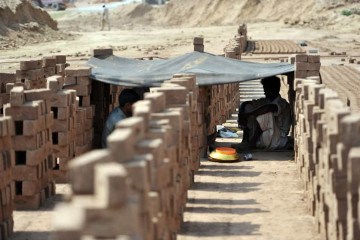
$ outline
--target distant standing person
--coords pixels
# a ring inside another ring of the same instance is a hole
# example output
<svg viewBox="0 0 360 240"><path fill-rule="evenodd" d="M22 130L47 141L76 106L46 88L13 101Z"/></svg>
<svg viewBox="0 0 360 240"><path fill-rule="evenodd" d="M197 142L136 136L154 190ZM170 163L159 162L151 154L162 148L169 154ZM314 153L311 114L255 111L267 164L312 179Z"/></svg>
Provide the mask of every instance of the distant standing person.
<svg viewBox="0 0 360 240"><path fill-rule="evenodd" d="M102 26L101 31L103 31L106 23L108 25L108 29L110 32L111 26L110 28L109 12L108 7L107 9L106 5L103 5L102 20Z"/></svg>

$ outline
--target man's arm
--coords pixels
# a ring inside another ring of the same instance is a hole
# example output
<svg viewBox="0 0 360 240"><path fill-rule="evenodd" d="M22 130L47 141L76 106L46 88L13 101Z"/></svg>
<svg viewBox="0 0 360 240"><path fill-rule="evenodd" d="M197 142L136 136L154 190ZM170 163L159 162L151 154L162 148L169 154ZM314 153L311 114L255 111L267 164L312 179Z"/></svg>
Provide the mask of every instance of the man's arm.
<svg viewBox="0 0 360 240"><path fill-rule="evenodd" d="M246 126L247 120L248 117L252 115L256 117L263 114L271 112L277 112L278 110L278 106L275 104L268 104L264 105L255 109L255 110L248 112L244 112L238 115L238 121L239 125Z"/></svg>

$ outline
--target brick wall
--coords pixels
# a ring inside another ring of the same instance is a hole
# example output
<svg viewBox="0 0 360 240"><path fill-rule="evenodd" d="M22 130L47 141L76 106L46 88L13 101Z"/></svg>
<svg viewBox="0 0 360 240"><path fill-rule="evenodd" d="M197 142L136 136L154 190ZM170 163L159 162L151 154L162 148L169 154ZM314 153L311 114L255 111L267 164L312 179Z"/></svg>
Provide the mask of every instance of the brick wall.
<svg viewBox="0 0 360 240"><path fill-rule="evenodd" d="M0 239L7 239L12 234L13 230L13 213L14 203L13 203L15 192L15 186L12 180L12 174L13 168L15 164L15 154L14 152L12 138L15 133L15 130L13 122L10 117L0 117L0 177L1 175L0 182Z"/></svg>
<svg viewBox="0 0 360 240"><path fill-rule="evenodd" d="M194 76L175 76L177 77L165 83L161 87L152 89L151 93L145 94L145 100L137 102L134 106L134 117L123 120L118 127L108 138L108 148L104 150L96 150L77 158L70 163L71 180L73 195L70 202L62 205L57 210L55 222L56 235L57 239L79 238L85 234L97 238L107 237L112 238L123 235L145 239L175 239L175 235L180 229L187 196L187 190L191 184L193 175L199 166L199 152L191 146L191 140L195 137L192 128L198 126L194 122L196 116L195 112L198 94ZM112 169L112 175L104 173ZM70 218L74 215L80 217Z"/></svg>
<svg viewBox="0 0 360 240"><path fill-rule="evenodd" d="M295 134L296 143L295 150L295 156L306 191L309 210L316 218L317 227L323 239L360 239L358 198L359 192L360 146L360 115L352 113L338 97L337 93L319 82L319 78L296 79L295 86L297 92L295 113L297 122Z"/></svg>

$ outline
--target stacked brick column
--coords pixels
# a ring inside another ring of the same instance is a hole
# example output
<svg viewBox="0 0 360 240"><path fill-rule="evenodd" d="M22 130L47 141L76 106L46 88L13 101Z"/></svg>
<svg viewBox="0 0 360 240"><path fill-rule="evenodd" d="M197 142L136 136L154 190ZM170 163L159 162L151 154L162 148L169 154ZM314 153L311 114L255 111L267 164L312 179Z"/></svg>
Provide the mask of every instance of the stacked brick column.
<svg viewBox="0 0 360 240"><path fill-rule="evenodd" d="M206 153L207 144L209 144L215 139L216 135L216 125L224 123L228 119L238 106L239 102L239 97L238 82L233 84L216 85L206 86L200 86L199 89L198 105L198 109L199 117L198 115L199 127L201 129L201 136L205 136L205 138L200 139L200 146L201 152Z"/></svg>
<svg viewBox="0 0 360 240"><path fill-rule="evenodd" d="M118 105L118 101L119 95L121 91L125 87L112 85L105 83L97 81L92 81L92 89L96 89L96 91L92 92L91 97L91 103L95 108L95 112L94 125L93 123L94 129L94 137L93 146L96 148L101 146L101 139L102 133L106 119L110 112L115 109Z"/></svg>
<svg viewBox="0 0 360 240"><path fill-rule="evenodd" d="M52 148L51 129L53 118L50 107L50 90L44 89L32 90L24 91L23 86L15 86L10 93L10 104L5 105L5 116L11 116L15 124L15 136L13 137L15 154L15 164L13 172L13 178L15 181L15 199L14 201L16 209L37 209L43 203L45 199L53 195L55 191L55 187L52 176L53 161Z"/></svg>
<svg viewBox="0 0 360 240"><path fill-rule="evenodd" d="M320 60L320 56L318 55L312 55L301 54L290 57L290 61L291 63L295 63L295 78L305 78L313 76L319 76L319 73L321 65Z"/></svg>
<svg viewBox="0 0 360 240"><path fill-rule="evenodd" d="M232 59L237 59L241 60L241 54L246 50L247 44L247 28L246 24L240 24L238 28L238 34L233 37L235 38L230 39L229 43L226 45L224 49L225 57L234 58Z"/></svg>
<svg viewBox="0 0 360 240"><path fill-rule="evenodd" d="M7 84L14 84L16 81L16 74L0 73L0 113L2 116L3 112L3 105L7 103L9 103L9 92L7 92L6 87Z"/></svg>
<svg viewBox="0 0 360 240"><path fill-rule="evenodd" d="M64 89L71 89L76 91L77 100L78 104L76 116L76 136L75 155L77 156L82 154L92 149L94 132L93 125L94 107L90 104L91 86L91 79L88 77L91 73L91 69L88 67L69 67L65 69L65 82Z"/></svg>
<svg viewBox="0 0 360 240"><path fill-rule="evenodd" d="M13 148L12 138L15 133L14 123L10 117L2 117L0 120L0 179L0 237L2 239L7 239L12 235L13 229L13 216L12 216L14 205L13 207L13 203L15 192L15 187L12 175L13 168L15 164L15 156Z"/></svg>
<svg viewBox="0 0 360 240"><path fill-rule="evenodd" d="M191 146L189 147L191 152L189 154L191 161L192 178L199 168L200 167L199 140L200 129L198 127L198 112L197 114L198 107L197 102L198 104L198 98L199 88L196 84L196 79L195 75L183 74L176 74L169 82L182 86L186 87L189 92L188 95L189 102L188 103L190 108L189 111L190 117L189 115L191 125L189 127L190 136L190 140Z"/></svg>
<svg viewBox="0 0 360 240"><path fill-rule="evenodd" d="M360 137L360 115L352 113L338 97L337 93L319 83L319 79L311 78L307 79L297 79L294 84L297 93L295 114L297 123L295 132L296 146L296 158L304 184L307 190L309 209L316 217L318 229L324 239L356 239L360 238L359 223L359 181L358 172L360 165Z"/></svg>
<svg viewBox="0 0 360 240"><path fill-rule="evenodd" d="M190 77L191 82L185 83L186 77L178 77L149 93L145 95L145 100L137 102L134 106L134 117L123 120L108 138L108 149L93 151L75 159L70 164L70 172L73 194L70 202L62 205L57 212L55 226L57 239L81 238L84 234L94 239L107 238L115 238L121 235L144 239L175 239L175 234L180 228L186 200L186 192L190 184L192 173L191 150L190 146L191 134L186 128L192 126L191 108L192 108L190 95L198 95L188 89L196 90L195 79ZM111 168L117 169L112 176L101 176ZM116 184L116 187L100 184L98 178L103 182ZM127 171L120 171L121 167ZM183 86L175 84L176 81ZM116 200L122 198L121 202ZM177 94L173 94L175 90Z"/></svg>
<svg viewBox="0 0 360 240"><path fill-rule="evenodd" d="M68 162L75 157L75 147L76 125L76 91L68 89L64 90L62 89L64 82L64 78L61 76L54 76L47 78L47 87L51 90L52 94L50 101L51 110L53 114L54 119L52 127L52 135L53 149L55 164L53 171L54 178L56 182L67 182L68 177L67 174L67 170Z"/></svg>

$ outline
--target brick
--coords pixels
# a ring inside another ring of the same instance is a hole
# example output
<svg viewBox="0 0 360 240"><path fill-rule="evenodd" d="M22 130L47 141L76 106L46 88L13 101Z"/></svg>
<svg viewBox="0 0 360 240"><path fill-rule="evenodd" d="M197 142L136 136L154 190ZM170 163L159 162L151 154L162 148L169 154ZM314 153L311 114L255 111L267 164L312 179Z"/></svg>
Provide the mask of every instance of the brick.
<svg viewBox="0 0 360 240"><path fill-rule="evenodd" d="M307 71L307 77L315 77L313 76L318 77L319 75L319 71L317 70L315 71Z"/></svg>
<svg viewBox="0 0 360 240"><path fill-rule="evenodd" d="M149 153L153 155L154 159L154 162L155 166L159 165L163 160L165 156L164 153L165 149L164 148L164 142L160 139L146 139L139 141L135 146L136 155L137 154L145 154Z"/></svg>
<svg viewBox="0 0 360 240"><path fill-rule="evenodd" d="M31 60L29 61L20 61L20 70L31 70L38 69L42 67L42 60Z"/></svg>
<svg viewBox="0 0 360 240"><path fill-rule="evenodd" d="M188 92L186 88L175 84L166 84L166 86L164 87L157 88L153 88L152 87L151 92L160 92L164 93L166 98L166 102L167 106L168 106L172 104L182 104L186 103L187 97Z"/></svg>
<svg viewBox="0 0 360 240"><path fill-rule="evenodd" d="M47 127L51 127L50 126L46 126L45 120L45 116L40 116L39 119L35 120L24 120L23 123L23 134L21 135L28 136L32 136L36 134L41 131L45 130Z"/></svg>
<svg viewBox="0 0 360 240"><path fill-rule="evenodd" d="M295 65L295 70L298 71L307 71L309 67L309 63L305 62L296 62Z"/></svg>
<svg viewBox="0 0 360 240"><path fill-rule="evenodd" d="M145 128L143 120L141 117L130 117L132 118L127 118L119 122L116 126L116 128L122 129L127 128L131 129L134 133L137 139L137 140L141 140L145 138Z"/></svg>
<svg viewBox="0 0 360 240"><path fill-rule="evenodd" d="M24 93L25 97L25 101L29 101L44 100L50 100L52 93L49 89L41 88L43 89L38 89L26 90Z"/></svg>
<svg viewBox="0 0 360 240"><path fill-rule="evenodd" d="M56 74L56 66L54 67L49 67L43 68L44 70L44 77L47 77L45 78L52 76Z"/></svg>
<svg viewBox="0 0 360 240"><path fill-rule="evenodd" d="M103 56L108 56L113 55L113 49L109 48L107 49L92 49L92 56L96 57Z"/></svg>
<svg viewBox="0 0 360 240"><path fill-rule="evenodd" d="M67 66L67 64L56 64L56 74L65 75L65 70Z"/></svg>
<svg viewBox="0 0 360 240"><path fill-rule="evenodd" d="M33 196L16 196L14 200L15 209L18 210L35 210L39 208L40 206L41 201L40 197L41 197L39 192L38 194L37 194Z"/></svg>
<svg viewBox="0 0 360 240"><path fill-rule="evenodd" d="M318 55L308 55L308 62L311 63L320 63L320 56Z"/></svg>
<svg viewBox="0 0 360 240"><path fill-rule="evenodd" d="M319 71L321 66L321 63L309 63L308 66L307 70L310 71Z"/></svg>
<svg viewBox="0 0 360 240"><path fill-rule="evenodd" d="M91 93L91 85L66 85L62 88L67 89L71 89L76 91L76 95L79 96L89 96Z"/></svg>
<svg viewBox="0 0 360 240"><path fill-rule="evenodd" d="M69 67L65 69L65 75L68 76L78 77L83 76L89 76L91 73L91 68L89 67L84 66L82 67Z"/></svg>
<svg viewBox="0 0 360 240"><path fill-rule="evenodd" d="M107 150L95 150L90 152L76 158L69 163L70 174L69 175L72 185L72 189L75 194L93 194L95 190L94 187L95 173L94 166L98 164L103 163L113 162L112 157Z"/></svg>
<svg viewBox="0 0 360 240"><path fill-rule="evenodd" d="M65 79L65 84L68 85L75 85L76 83L76 77L72 76L66 76Z"/></svg>
<svg viewBox="0 0 360 240"><path fill-rule="evenodd" d="M25 136L22 135L18 136L14 136L13 138L15 143L13 147L15 151L24 150L33 150L38 149L41 143L39 134L35 134L37 135Z"/></svg>
<svg viewBox="0 0 360 240"><path fill-rule="evenodd" d="M307 63L308 61L308 55L301 54L297 54L296 56L295 54L295 61L296 63L300 62Z"/></svg>
<svg viewBox="0 0 360 240"><path fill-rule="evenodd" d="M153 109L151 110L154 112L159 112L163 111L166 107L166 98L164 93L158 92L154 92L150 93L145 93L144 99L147 100L151 101Z"/></svg>
<svg viewBox="0 0 360 240"><path fill-rule="evenodd" d="M91 102L91 97L89 96L80 96L79 99L79 106L82 107L89 107Z"/></svg>
<svg viewBox="0 0 360 240"><path fill-rule="evenodd" d="M295 73L295 78L305 78L309 75L308 74L306 70L296 70Z"/></svg>
<svg viewBox="0 0 360 240"><path fill-rule="evenodd" d="M84 209L79 207L68 204L62 203L56 204L54 219L54 237L59 240L65 240L82 239L82 233L83 227L85 223L85 213Z"/></svg>
<svg viewBox="0 0 360 240"><path fill-rule="evenodd" d="M135 153L134 147L136 140L136 138L133 133L134 132L129 129L116 129L108 136L107 141L108 148L113 156L115 161L120 162L126 162L132 159Z"/></svg>
<svg viewBox="0 0 360 240"><path fill-rule="evenodd" d="M46 68L49 67L56 67L56 65L58 62L57 63L57 58L55 57L44 57L42 60L42 67Z"/></svg>
<svg viewBox="0 0 360 240"><path fill-rule="evenodd" d="M64 90L57 92L58 93L52 95L50 100L52 108L53 107L68 107L71 103L71 98L70 94L72 90Z"/></svg>
<svg viewBox="0 0 360 240"><path fill-rule="evenodd" d="M57 92L61 90L63 85L64 85L64 79L63 77L58 75L53 75L55 76L48 77L47 80L47 88L48 88L53 92Z"/></svg>
<svg viewBox="0 0 360 240"><path fill-rule="evenodd" d="M10 102L11 106L18 107L23 105L25 101L24 90L24 88L22 87L15 87L11 90L10 95Z"/></svg>
<svg viewBox="0 0 360 240"><path fill-rule="evenodd" d="M45 74L44 70L41 68L42 69L29 70L25 71L17 70L16 73L16 77L17 81L19 81L24 82L25 80L36 81L40 80L44 78L44 74Z"/></svg>
<svg viewBox="0 0 360 240"><path fill-rule="evenodd" d="M204 38L199 37L195 37L193 40L193 44L196 45L202 45L204 42Z"/></svg>
<svg viewBox="0 0 360 240"><path fill-rule="evenodd" d="M22 181L22 195L25 196L32 196L40 192L41 190L40 182L36 181Z"/></svg>
<svg viewBox="0 0 360 240"><path fill-rule="evenodd" d="M81 77L76 77L76 84L81 85L90 85L91 83L91 79L87 76L79 76Z"/></svg>
<svg viewBox="0 0 360 240"><path fill-rule="evenodd" d="M23 119L34 120L38 119L42 114L40 105L43 101L34 101L30 102L26 102L23 106L19 107L10 107L10 105L5 105L5 111L4 111L6 116L11 116L15 122L16 121L23 120Z"/></svg>
<svg viewBox="0 0 360 240"><path fill-rule="evenodd" d="M121 165L117 163L108 163L104 164L95 166L95 192L96 198L99 204L107 208L117 208L122 207L126 204L128 196L128 184L127 186L128 173L126 169ZM142 178L142 175L136 175L137 177Z"/></svg>
<svg viewBox="0 0 360 240"><path fill-rule="evenodd" d="M204 52L204 45L194 45L194 51L200 52Z"/></svg>

